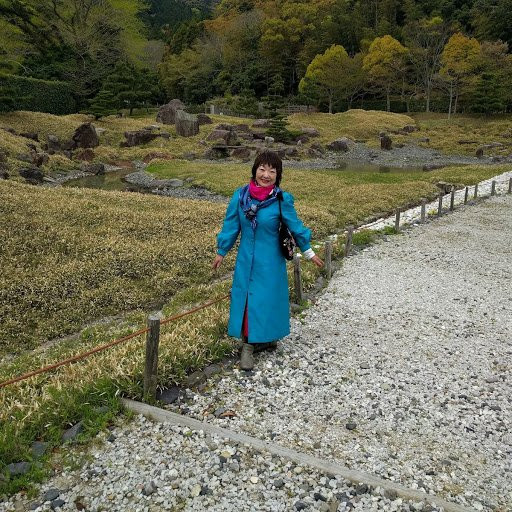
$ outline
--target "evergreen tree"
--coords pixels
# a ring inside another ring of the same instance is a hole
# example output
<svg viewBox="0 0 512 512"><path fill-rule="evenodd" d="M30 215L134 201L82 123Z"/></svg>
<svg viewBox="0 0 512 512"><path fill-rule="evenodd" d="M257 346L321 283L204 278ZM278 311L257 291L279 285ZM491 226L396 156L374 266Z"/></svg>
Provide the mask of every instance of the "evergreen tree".
<svg viewBox="0 0 512 512"><path fill-rule="evenodd" d="M90 102L89 109L88 107L87 112L93 114L96 119L110 115L115 114L119 109L119 103L111 90L106 88L102 88L96 96Z"/></svg>
<svg viewBox="0 0 512 512"><path fill-rule="evenodd" d="M0 71L0 112L7 112L13 110L15 105L15 92L14 88L8 85L7 80L7 75Z"/></svg>
<svg viewBox="0 0 512 512"><path fill-rule="evenodd" d="M472 104L472 110L476 112L488 114L501 112L504 111L505 105L504 91L496 74L491 72L484 72L481 76L475 91Z"/></svg>

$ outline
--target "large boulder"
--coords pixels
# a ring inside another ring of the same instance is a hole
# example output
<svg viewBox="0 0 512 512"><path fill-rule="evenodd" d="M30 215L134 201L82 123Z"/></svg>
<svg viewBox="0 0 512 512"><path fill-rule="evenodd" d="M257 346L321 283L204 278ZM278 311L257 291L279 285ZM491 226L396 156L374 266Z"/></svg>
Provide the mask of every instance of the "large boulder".
<svg viewBox="0 0 512 512"><path fill-rule="evenodd" d="M315 128L311 127L302 127L301 130L302 134L306 135L309 137L316 137L320 136L320 135L319 131Z"/></svg>
<svg viewBox="0 0 512 512"><path fill-rule="evenodd" d="M352 143L352 141L346 137L342 137L333 141L326 146L329 150L333 151L342 152L348 152Z"/></svg>
<svg viewBox="0 0 512 512"><path fill-rule="evenodd" d="M181 136L188 137L196 135L199 133L199 123L196 115L190 114L182 110L177 110L175 118L175 126L177 134Z"/></svg>
<svg viewBox="0 0 512 512"><path fill-rule="evenodd" d="M97 175L101 175L105 174L105 165L102 163L83 163L80 167L81 171L90 174Z"/></svg>
<svg viewBox="0 0 512 512"><path fill-rule="evenodd" d="M19 174L28 182L32 184L39 184L43 182L44 174L36 167L26 167L28 168L23 168L19 170Z"/></svg>
<svg viewBox="0 0 512 512"><path fill-rule="evenodd" d="M165 124L175 124L176 120L176 112L179 110L185 110L186 108L185 104L178 99L172 99L168 104L161 106L157 114L156 121Z"/></svg>
<svg viewBox="0 0 512 512"><path fill-rule="evenodd" d="M270 126L270 121L267 119L256 119L252 124L253 127L258 128L269 128Z"/></svg>
<svg viewBox="0 0 512 512"><path fill-rule="evenodd" d="M385 134L380 137L381 149L384 150L391 150L392 148L392 141L390 137L387 135Z"/></svg>
<svg viewBox="0 0 512 512"><path fill-rule="evenodd" d="M0 162L0 179L8 179L9 177L8 167L6 163L2 162Z"/></svg>
<svg viewBox="0 0 512 512"><path fill-rule="evenodd" d="M215 141L217 144L221 144L229 146L236 145L237 143L237 135L234 130L216 129L207 136L206 141Z"/></svg>
<svg viewBox="0 0 512 512"><path fill-rule="evenodd" d="M126 139L127 140L120 144L124 147L131 147L141 145L149 142L160 136L159 134L154 132L150 130L138 130L136 131L128 131L124 133Z"/></svg>
<svg viewBox="0 0 512 512"><path fill-rule="evenodd" d="M197 117L199 125L210 124L214 123L213 122L213 121L208 115L203 113L199 113L198 115L197 113Z"/></svg>
<svg viewBox="0 0 512 512"><path fill-rule="evenodd" d="M231 151L231 156L238 159L245 160L249 159L251 155L250 149L244 146L240 146L239 148L236 148Z"/></svg>
<svg viewBox="0 0 512 512"><path fill-rule="evenodd" d="M77 128L74 133L72 137L72 141L74 142L74 148L91 148L99 146L99 138L96 131L94 126L90 123L84 123Z"/></svg>
<svg viewBox="0 0 512 512"><path fill-rule="evenodd" d="M51 154L61 150L61 146L59 138L55 135L51 134L49 134L47 138L47 142L46 147L48 152Z"/></svg>
<svg viewBox="0 0 512 512"><path fill-rule="evenodd" d="M34 132L26 132L18 134L22 137L34 140L34 141L39 142L38 134Z"/></svg>

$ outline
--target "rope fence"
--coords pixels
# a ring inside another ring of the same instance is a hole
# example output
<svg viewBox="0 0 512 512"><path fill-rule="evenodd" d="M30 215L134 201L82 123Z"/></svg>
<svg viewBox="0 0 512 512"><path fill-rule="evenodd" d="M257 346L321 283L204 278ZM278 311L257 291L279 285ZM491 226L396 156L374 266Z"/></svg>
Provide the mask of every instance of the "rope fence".
<svg viewBox="0 0 512 512"><path fill-rule="evenodd" d="M38 375L52 371L60 367L76 362L147 333L146 342L146 352L144 378L144 395L155 399L156 395L158 364L158 351L160 335L160 327L213 305L229 298L229 293L221 297L214 299L187 311L162 319L156 315L149 315L148 320L148 326L128 335L61 361L18 376L0 383L0 389ZM301 273L300 258L296 253L293 260L293 275L295 300L299 304L304 300L304 296ZM328 239L325 243L324 257L325 261L325 273L328 281L333 273L332 259L333 255L333 241ZM348 257L351 251L353 235L355 231L354 226L348 226L346 233L344 246L341 251L343 257ZM397 209L394 222L395 233L399 233L401 226L401 209ZM425 223L427 218L426 209L427 200L422 198L420 222ZM440 193L438 199L438 209L436 215L439 219L443 214L443 202L444 194ZM455 211L455 187L452 187L450 194L450 202L449 211ZM492 180L490 197L497 195L496 181ZM465 187L463 204L468 204L469 187ZM507 194L512 194L512 176L508 183ZM478 184L476 184L473 193L474 200L478 197Z"/></svg>

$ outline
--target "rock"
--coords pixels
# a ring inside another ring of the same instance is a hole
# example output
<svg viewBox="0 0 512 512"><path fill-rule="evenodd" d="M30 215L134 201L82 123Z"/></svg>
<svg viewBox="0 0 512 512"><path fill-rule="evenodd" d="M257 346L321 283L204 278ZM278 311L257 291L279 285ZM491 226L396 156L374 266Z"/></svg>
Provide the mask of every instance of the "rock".
<svg viewBox="0 0 512 512"><path fill-rule="evenodd" d="M356 429L357 425L355 422L348 422L346 425L347 430L352 430Z"/></svg>
<svg viewBox="0 0 512 512"><path fill-rule="evenodd" d="M458 144L478 144L478 141L468 140L457 140Z"/></svg>
<svg viewBox="0 0 512 512"><path fill-rule="evenodd" d="M143 489L142 492L143 495L148 496L152 495L155 491L156 490L152 482L149 483L145 484Z"/></svg>
<svg viewBox="0 0 512 512"><path fill-rule="evenodd" d="M95 154L92 148L86 148L77 152L74 156L75 159L78 160L90 162L95 158Z"/></svg>
<svg viewBox="0 0 512 512"><path fill-rule="evenodd" d="M74 440L83 430L83 422L81 421L76 424L64 432L62 436L62 441L65 442Z"/></svg>
<svg viewBox="0 0 512 512"><path fill-rule="evenodd" d="M483 147L478 147L475 154L477 158L483 158L484 154L484 150Z"/></svg>
<svg viewBox="0 0 512 512"><path fill-rule="evenodd" d="M206 141L216 141L217 143L221 143L230 146L236 145L238 143L237 139L237 135L234 130L230 130L218 129L216 128L207 136Z"/></svg>
<svg viewBox="0 0 512 512"><path fill-rule="evenodd" d="M315 158L320 158L324 155L321 152L311 147L307 150L308 157L309 156Z"/></svg>
<svg viewBox="0 0 512 512"><path fill-rule="evenodd" d="M44 174L36 167L31 167L27 168L23 168L19 170L19 174L28 182L32 184L39 184L43 182Z"/></svg>
<svg viewBox="0 0 512 512"><path fill-rule="evenodd" d="M160 137L166 140L170 140L171 136L169 132L165 131L160 131L159 134Z"/></svg>
<svg viewBox="0 0 512 512"><path fill-rule="evenodd" d="M259 478L256 476L252 476L250 479L251 483L253 484L257 484L259 482Z"/></svg>
<svg viewBox="0 0 512 512"><path fill-rule="evenodd" d="M302 144L309 142L310 138L310 137L304 134L302 134L295 137L295 140L298 144L299 142Z"/></svg>
<svg viewBox="0 0 512 512"><path fill-rule="evenodd" d="M215 160L227 157L227 153L217 148L210 148L203 155L205 159Z"/></svg>
<svg viewBox="0 0 512 512"><path fill-rule="evenodd" d="M264 132L251 132L253 139L258 140L264 141L265 137L266 136Z"/></svg>
<svg viewBox="0 0 512 512"><path fill-rule="evenodd" d="M386 136L385 134L380 137L381 149L382 150L391 150L392 148L392 142L391 138L387 135Z"/></svg>
<svg viewBox="0 0 512 512"><path fill-rule="evenodd" d="M251 131L248 125L246 124L236 124L238 125L234 125L234 128L237 133L240 134L246 133L247 134L251 134Z"/></svg>
<svg viewBox="0 0 512 512"><path fill-rule="evenodd" d="M49 443L45 442L36 441L32 444L31 448L32 456L37 459L42 457L46 452L49 446Z"/></svg>
<svg viewBox="0 0 512 512"><path fill-rule="evenodd" d="M219 374L221 373L222 369L218 364L209 364L204 370L204 372L207 378L209 378L214 375Z"/></svg>
<svg viewBox="0 0 512 512"><path fill-rule="evenodd" d="M90 123L84 123L77 128L72 136L72 140L74 144L72 149L81 148L91 148L99 146L99 138L97 134L94 126Z"/></svg>
<svg viewBox="0 0 512 512"><path fill-rule="evenodd" d="M176 120L176 111L180 110L184 111L186 108L185 104L178 99L172 99L168 104L161 106L158 112L156 117L156 121L165 124L175 124Z"/></svg>
<svg viewBox="0 0 512 512"><path fill-rule="evenodd" d="M173 178L175 179L164 180L166 181L166 185L175 188L181 187L184 185L184 181L180 179L177 179Z"/></svg>
<svg viewBox="0 0 512 512"><path fill-rule="evenodd" d="M196 371L189 375L186 379L186 386L189 387L194 387L205 382L206 382L206 376L204 372L200 371Z"/></svg>
<svg viewBox="0 0 512 512"><path fill-rule="evenodd" d="M150 152L143 158L143 162L147 164L153 160L157 159L168 160L172 160L173 156L167 153L161 152Z"/></svg>
<svg viewBox="0 0 512 512"><path fill-rule="evenodd" d="M310 147L315 150L322 154L324 154L326 151L323 145L317 142L316 142L312 144L311 145Z"/></svg>
<svg viewBox="0 0 512 512"><path fill-rule="evenodd" d="M6 164L0 162L0 179L8 179L10 175L9 176L8 168Z"/></svg>
<svg viewBox="0 0 512 512"><path fill-rule="evenodd" d="M38 134L34 132L26 132L18 134L21 135L19 136L26 138L39 142Z"/></svg>
<svg viewBox="0 0 512 512"><path fill-rule="evenodd" d="M19 462L15 463L12 463L6 466L7 471L11 476L22 475L26 474L31 468L31 463L27 462Z"/></svg>
<svg viewBox="0 0 512 512"><path fill-rule="evenodd" d="M367 484L360 484L356 486L355 489L356 494L360 495L361 494L365 494L369 492L369 488Z"/></svg>
<svg viewBox="0 0 512 512"><path fill-rule="evenodd" d="M297 501L294 505L295 510L299 510L297 511L303 510L307 508L307 504L305 502L301 501Z"/></svg>
<svg viewBox="0 0 512 512"><path fill-rule="evenodd" d="M56 499L50 503L50 506L52 510L56 510L57 508L61 508L65 503L65 501L61 499Z"/></svg>
<svg viewBox="0 0 512 512"><path fill-rule="evenodd" d="M316 137L320 136L320 135L319 131L315 128L311 127L303 127L302 129L301 127L302 134L306 135L309 137Z"/></svg>
<svg viewBox="0 0 512 512"><path fill-rule="evenodd" d="M197 497L200 495L201 491L201 485L197 484L196 484L191 488L190 495L192 497Z"/></svg>
<svg viewBox="0 0 512 512"><path fill-rule="evenodd" d="M418 142L429 143L430 141L431 140L427 137L422 137L417 139Z"/></svg>
<svg viewBox="0 0 512 512"><path fill-rule="evenodd" d="M402 129L403 132L407 133L411 133L415 131L417 131L420 129L415 125L405 125Z"/></svg>
<svg viewBox="0 0 512 512"><path fill-rule="evenodd" d="M128 131L124 133L125 137L127 140L120 145L123 147L131 147L136 146L147 143L153 140L159 136L158 134L150 130L139 130L135 131Z"/></svg>
<svg viewBox="0 0 512 512"><path fill-rule="evenodd" d="M245 147L241 146L243 147L236 148L231 151L231 156L238 159L245 160L250 158L251 152L249 148Z"/></svg>
<svg viewBox="0 0 512 512"><path fill-rule="evenodd" d="M226 123L219 123L215 128L215 129L229 131L236 131L236 129L235 125L230 124Z"/></svg>
<svg viewBox="0 0 512 512"><path fill-rule="evenodd" d="M59 489L53 488L46 491L41 498L43 502L49 501L53 501L59 497L61 491Z"/></svg>
<svg viewBox="0 0 512 512"><path fill-rule="evenodd" d="M284 479L278 478L275 480L274 480L273 484L276 489L281 489L285 484L283 480Z"/></svg>
<svg viewBox="0 0 512 512"><path fill-rule="evenodd" d="M196 115L191 114L187 113L183 110L177 110L175 117L175 125L176 131L178 135L186 137L190 137L199 134L199 123Z"/></svg>
<svg viewBox="0 0 512 512"><path fill-rule="evenodd" d="M292 147L289 147L285 149L285 155L288 157L297 157L299 154L298 150L296 148Z"/></svg>
<svg viewBox="0 0 512 512"><path fill-rule="evenodd" d="M321 501L326 502L327 500L328 499L321 494L322 493L315 492L313 496L313 498L317 501Z"/></svg>
<svg viewBox="0 0 512 512"><path fill-rule="evenodd" d="M443 164L437 164L431 163L429 164L424 164L422 168L423 171L431 171L437 169L439 169L445 167L445 165Z"/></svg>
<svg viewBox="0 0 512 512"><path fill-rule="evenodd" d="M259 128L266 128L270 127L270 121L267 119L257 119L252 123L252 127Z"/></svg>
<svg viewBox="0 0 512 512"><path fill-rule="evenodd" d="M212 124L213 122L213 120L207 115L203 113L199 113L198 115L197 113L197 119L200 126L206 124Z"/></svg>
<svg viewBox="0 0 512 512"><path fill-rule="evenodd" d="M42 503L38 501L33 501L29 506L28 510L35 510L42 506Z"/></svg>
<svg viewBox="0 0 512 512"><path fill-rule="evenodd" d="M105 165L102 163L84 163L80 165L80 170L83 172L90 174L97 175L101 175L105 174Z"/></svg>
<svg viewBox="0 0 512 512"><path fill-rule="evenodd" d="M487 383L494 383L499 382L500 379L499 376L491 376L493 377L486 378L485 381Z"/></svg>
<svg viewBox="0 0 512 512"><path fill-rule="evenodd" d="M450 183L442 181L440 181L436 183L436 185L439 189L445 193L447 193L451 192L451 189L453 185Z"/></svg>
<svg viewBox="0 0 512 512"><path fill-rule="evenodd" d="M360 364L360 368L363 369L370 369L370 365L368 363L364 362Z"/></svg>
<svg viewBox="0 0 512 512"><path fill-rule="evenodd" d="M327 149L332 150L330 151L344 152L348 152L350 148L350 144L353 142L348 139L349 138L343 137L333 141L328 144L327 145Z"/></svg>
<svg viewBox="0 0 512 512"><path fill-rule="evenodd" d="M264 141L266 146L272 146L274 144L275 140L273 137L269 136L265 136Z"/></svg>

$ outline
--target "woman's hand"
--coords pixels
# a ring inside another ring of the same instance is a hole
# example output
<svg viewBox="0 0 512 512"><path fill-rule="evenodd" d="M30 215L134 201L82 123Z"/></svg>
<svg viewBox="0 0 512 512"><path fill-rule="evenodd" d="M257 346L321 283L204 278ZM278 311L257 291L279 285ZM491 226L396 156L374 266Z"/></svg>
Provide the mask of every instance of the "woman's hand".
<svg viewBox="0 0 512 512"><path fill-rule="evenodd" d="M325 264L324 263L317 255L315 255L309 260L312 261L317 267L321 267Z"/></svg>
<svg viewBox="0 0 512 512"><path fill-rule="evenodd" d="M215 270L217 270L220 266L221 265L224 258L224 257L218 254L217 254L213 262L212 267Z"/></svg>

